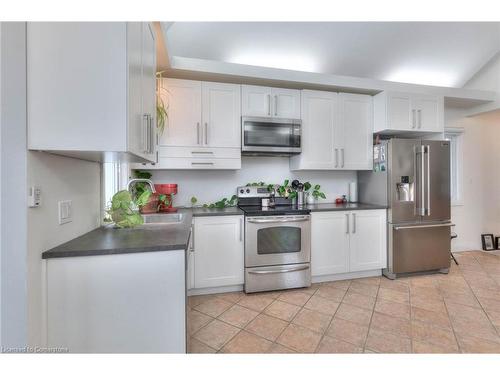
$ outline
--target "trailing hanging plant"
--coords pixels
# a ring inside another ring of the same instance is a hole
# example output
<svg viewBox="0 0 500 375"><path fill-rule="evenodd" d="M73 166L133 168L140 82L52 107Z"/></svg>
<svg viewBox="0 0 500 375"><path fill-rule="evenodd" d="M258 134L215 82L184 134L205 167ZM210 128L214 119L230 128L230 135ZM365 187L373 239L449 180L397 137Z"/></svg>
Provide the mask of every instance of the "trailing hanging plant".
<svg viewBox="0 0 500 375"><path fill-rule="evenodd" d="M238 201L238 199L236 195L234 195L230 198L224 198L220 200L213 203L207 204L203 204L204 209L205 208L219 208L232 207L236 205Z"/></svg>
<svg viewBox="0 0 500 375"><path fill-rule="evenodd" d="M161 136L163 134L166 124L168 120L168 107L169 109L168 102L166 105L162 98L162 93L168 93L168 90L163 87L163 83L162 78L163 71L155 73L157 77L156 88L156 113L158 134Z"/></svg>

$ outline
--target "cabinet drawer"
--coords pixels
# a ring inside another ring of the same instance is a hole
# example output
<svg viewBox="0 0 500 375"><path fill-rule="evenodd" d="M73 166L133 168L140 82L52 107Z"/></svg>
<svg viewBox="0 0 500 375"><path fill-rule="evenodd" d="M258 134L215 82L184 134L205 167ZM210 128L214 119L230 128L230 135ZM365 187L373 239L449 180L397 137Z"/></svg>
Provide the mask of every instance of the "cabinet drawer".
<svg viewBox="0 0 500 375"><path fill-rule="evenodd" d="M180 158L160 157L157 165L149 166L145 169L215 169L213 170L222 169L227 169L232 170L237 169L241 169L241 159L231 158L210 159L206 158Z"/></svg>
<svg viewBox="0 0 500 375"><path fill-rule="evenodd" d="M217 159L221 158L224 159L231 159L229 158L240 159L241 157L241 152L240 148L219 148L197 147L163 147L165 146L159 148L159 158L176 158Z"/></svg>

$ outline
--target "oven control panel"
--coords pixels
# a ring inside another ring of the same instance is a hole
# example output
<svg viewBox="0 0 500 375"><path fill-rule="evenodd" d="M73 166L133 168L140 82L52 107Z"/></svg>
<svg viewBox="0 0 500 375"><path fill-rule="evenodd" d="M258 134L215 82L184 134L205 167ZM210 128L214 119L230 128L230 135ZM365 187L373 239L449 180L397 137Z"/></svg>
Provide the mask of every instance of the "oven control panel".
<svg viewBox="0 0 500 375"><path fill-rule="evenodd" d="M267 186L241 186L237 188L237 194L238 198L263 198L270 197L271 194L268 190Z"/></svg>

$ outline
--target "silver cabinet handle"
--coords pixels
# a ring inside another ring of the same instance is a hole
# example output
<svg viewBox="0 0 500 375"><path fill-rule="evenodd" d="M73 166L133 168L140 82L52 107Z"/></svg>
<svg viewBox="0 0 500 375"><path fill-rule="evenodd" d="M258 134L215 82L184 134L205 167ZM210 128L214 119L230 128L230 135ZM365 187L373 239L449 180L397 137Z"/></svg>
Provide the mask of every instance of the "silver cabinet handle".
<svg viewBox="0 0 500 375"><path fill-rule="evenodd" d="M155 141L155 136L154 119L152 115L150 114L149 113L150 127L150 148L149 153L152 154L154 153Z"/></svg>
<svg viewBox="0 0 500 375"><path fill-rule="evenodd" d="M415 109L412 109L412 129L415 129L416 127L416 116Z"/></svg>
<svg viewBox="0 0 500 375"><path fill-rule="evenodd" d="M191 162L191 165L205 165L209 166L208 165L212 166L215 164L212 162Z"/></svg>
<svg viewBox="0 0 500 375"><path fill-rule="evenodd" d="M251 274L269 274L282 273L295 272L305 270L310 268L310 266L308 265L304 265L296 267L284 269L272 270L248 271Z"/></svg>
<svg viewBox="0 0 500 375"><path fill-rule="evenodd" d="M427 169L426 178L426 190L427 200L426 211L426 215L429 216L431 215L431 210L430 193L430 189L431 185L430 180L430 147L431 146L428 145L424 146L424 154L426 157L427 162L426 165Z"/></svg>
<svg viewBox="0 0 500 375"><path fill-rule="evenodd" d="M196 155L198 154L203 155L212 155L215 153L212 151L191 151L191 154Z"/></svg>
<svg viewBox="0 0 500 375"><path fill-rule="evenodd" d="M309 221L311 217L307 216L297 216L299 217L295 217L285 218L286 217L281 218L263 219L252 219L250 218L246 220L250 223L279 223L298 222Z"/></svg>
<svg viewBox="0 0 500 375"><path fill-rule="evenodd" d="M445 223L443 224L435 224L425 225L405 226L400 226L394 227L394 230L413 229L429 228L446 227L451 227L456 225L452 223Z"/></svg>
<svg viewBox="0 0 500 375"><path fill-rule="evenodd" d="M268 116L271 116L271 96L272 95L268 94Z"/></svg>
<svg viewBox="0 0 500 375"><path fill-rule="evenodd" d="M201 123L197 122L197 144L200 144L200 124Z"/></svg>
<svg viewBox="0 0 500 375"><path fill-rule="evenodd" d="M279 96L275 95L275 116L279 115L278 114L278 97Z"/></svg>
<svg viewBox="0 0 500 375"><path fill-rule="evenodd" d="M352 233L355 234L356 232L356 214L354 213L352 213L353 221L353 226Z"/></svg>
<svg viewBox="0 0 500 375"><path fill-rule="evenodd" d="M194 253L195 249L194 244L195 244L194 233L194 224L191 224L190 239L191 237L191 247L190 251Z"/></svg>
<svg viewBox="0 0 500 375"><path fill-rule="evenodd" d="M205 145L208 145L208 124L209 123L205 122Z"/></svg>
<svg viewBox="0 0 500 375"><path fill-rule="evenodd" d="M143 114L142 129L142 144L143 152L146 153L147 153L148 149L148 129L149 125L148 116L147 114Z"/></svg>
<svg viewBox="0 0 500 375"><path fill-rule="evenodd" d="M240 242L244 241L243 240L243 218L238 219L240 220L240 230L239 235L240 233L239 238Z"/></svg>
<svg viewBox="0 0 500 375"><path fill-rule="evenodd" d="M418 118L418 128L421 129L422 125L422 111L420 108L417 112Z"/></svg>
<svg viewBox="0 0 500 375"><path fill-rule="evenodd" d="M349 214L347 213L345 214L346 218L346 234L349 234L350 230L349 219Z"/></svg>
<svg viewBox="0 0 500 375"><path fill-rule="evenodd" d="M341 150L342 162L341 167L344 168L345 158L344 152L344 148L341 148Z"/></svg>
<svg viewBox="0 0 500 375"><path fill-rule="evenodd" d="M335 150L335 168L339 167L338 166L338 150L337 148L333 149Z"/></svg>

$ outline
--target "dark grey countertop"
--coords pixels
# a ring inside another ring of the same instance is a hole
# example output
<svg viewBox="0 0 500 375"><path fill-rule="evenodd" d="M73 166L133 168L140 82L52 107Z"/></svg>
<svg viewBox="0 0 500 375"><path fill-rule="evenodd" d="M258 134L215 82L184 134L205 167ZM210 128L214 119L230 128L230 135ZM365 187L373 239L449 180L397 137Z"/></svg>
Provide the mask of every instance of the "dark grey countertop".
<svg viewBox="0 0 500 375"><path fill-rule="evenodd" d="M118 229L111 226L100 227L70 241L42 253L42 259L67 257L105 255L160 251L179 250L186 250L188 246L192 217L203 216L243 215L243 211L236 207L227 207L222 209L212 208L187 208L179 209L180 212L185 214L182 222L177 224L161 224L129 229ZM358 203L350 203L343 205L338 205L334 203L318 203L318 204L304 206L312 212L353 210L386 209L386 206Z"/></svg>
<svg viewBox="0 0 500 375"><path fill-rule="evenodd" d="M128 229L120 229L109 226L100 227L70 241L42 253L42 259L69 257L103 255L178 250L186 250L188 246L192 217L190 210L179 210L185 214L183 221L177 224L160 224Z"/></svg>
<svg viewBox="0 0 500 375"><path fill-rule="evenodd" d="M311 212L332 211L338 211L359 210L382 209L387 209L387 206L377 205L362 203L350 203L338 205L334 203L317 203L319 204L307 205L306 208L311 210Z"/></svg>
<svg viewBox="0 0 500 375"><path fill-rule="evenodd" d="M196 217L197 216L218 216L239 215L244 215L243 211L236 207L214 208L208 208L196 207L191 209L192 215Z"/></svg>

